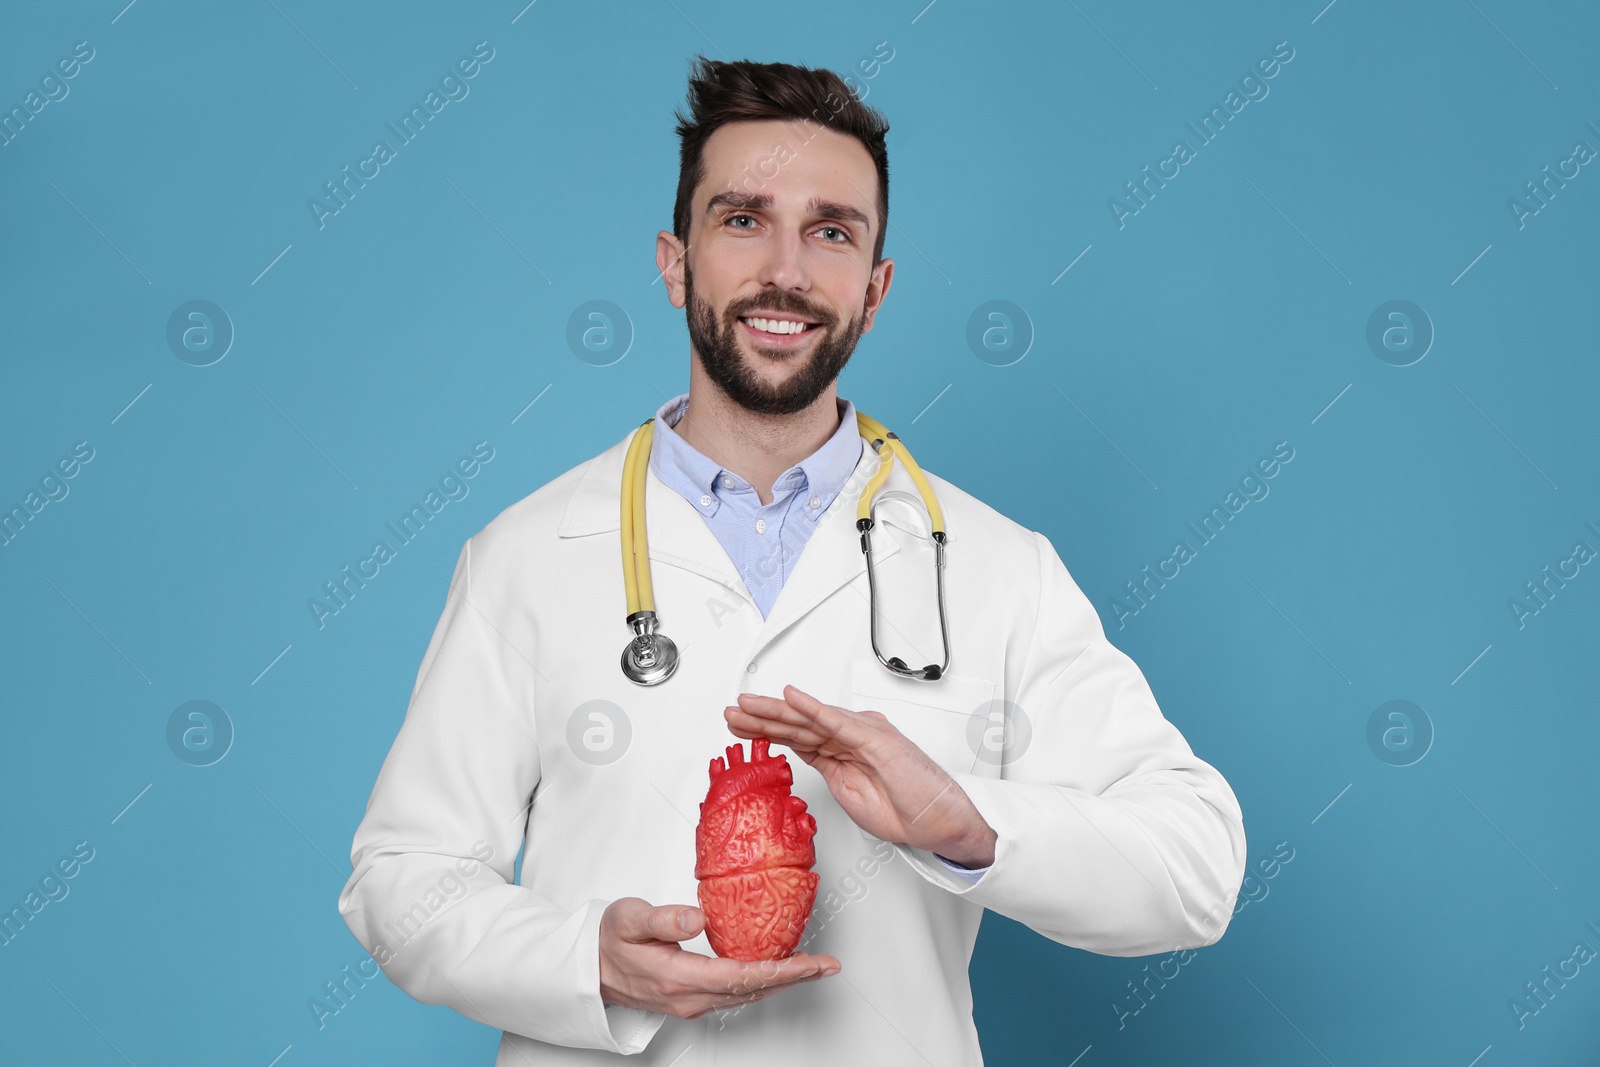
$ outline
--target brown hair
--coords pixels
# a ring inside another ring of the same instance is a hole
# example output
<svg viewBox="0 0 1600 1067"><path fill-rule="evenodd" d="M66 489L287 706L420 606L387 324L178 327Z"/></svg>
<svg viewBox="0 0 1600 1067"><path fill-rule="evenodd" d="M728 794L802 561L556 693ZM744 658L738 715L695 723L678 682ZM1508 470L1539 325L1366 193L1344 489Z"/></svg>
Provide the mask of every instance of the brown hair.
<svg viewBox="0 0 1600 1067"><path fill-rule="evenodd" d="M834 71L781 63L757 63L746 60L727 62L711 60L702 55L692 60L688 94L690 116L674 111L680 143L680 171L673 216L673 233L687 245L693 192L706 177L702 156L705 143L716 130L728 122L774 120L807 121L854 137L866 148L876 167L878 178L878 225L873 254L873 266L881 261L888 216L888 166L886 142L888 123L879 110L864 104Z"/></svg>

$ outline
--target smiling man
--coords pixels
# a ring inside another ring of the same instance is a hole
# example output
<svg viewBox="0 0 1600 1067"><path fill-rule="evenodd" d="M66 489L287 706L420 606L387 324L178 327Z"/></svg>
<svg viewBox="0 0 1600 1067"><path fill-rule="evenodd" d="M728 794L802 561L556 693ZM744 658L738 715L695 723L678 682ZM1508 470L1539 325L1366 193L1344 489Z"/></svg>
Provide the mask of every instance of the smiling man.
<svg viewBox="0 0 1600 1067"><path fill-rule="evenodd" d="M778 107L762 113L756 101L739 99L737 64L723 68L704 62L694 86L694 116L680 119L681 175L672 231L657 235L657 261L674 307L685 307L693 354L683 417L676 419L680 404L668 402L666 423L699 452L738 461L728 465L768 504L777 476L833 436L842 426L853 449L853 419L843 424L841 415L854 413L836 405L835 382L889 290L894 262L882 257L887 209L887 155L875 112L854 100L842 84L829 87L816 110L845 129L819 125L810 117L786 118ZM753 117L736 120L744 107Z"/></svg>
<svg viewBox="0 0 1600 1067"><path fill-rule="evenodd" d="M698 59L691 74L672 230L657 234L656 261L672 304L686 311L690 386L614 445L512 505L464 545L406 712L354 839L351 876L338 902L346 923L398 987L503 1031L497 1063L590 1064L628 1053L662 1064L982 1063L967 970L983 910L992 909L1065 946L1125 957L1211 945L1228 925L1246 860L1242 813L1228 784L1162 715L1139 668L1113 645L1051 544L930 471L917 472L837 394L836 380L889 293L887 123L826 69ZM750 962L713 956L696 890L697 822L710 758L756 737L791 756L792 788L816 821L814 870L822 889L802 931L779 924L787 881L751 849L753 888L737 920L800 944L787 958ZM623 539L622 564L640 572L627 592L618 555L628 469L642 479L646 538ZM666 632L683 653L674 670L628 675L629 656ZM875 525L856 517L864 495L881 504ZM464 887L446 901L435 888L452 871Z"/></svg>

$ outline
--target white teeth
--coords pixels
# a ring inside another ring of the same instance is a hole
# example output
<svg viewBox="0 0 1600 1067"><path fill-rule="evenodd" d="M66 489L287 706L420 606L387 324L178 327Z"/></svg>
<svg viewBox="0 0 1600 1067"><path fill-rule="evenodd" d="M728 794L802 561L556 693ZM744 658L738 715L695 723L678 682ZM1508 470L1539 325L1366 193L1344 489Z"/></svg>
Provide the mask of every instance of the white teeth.
<svg viewBox="0 0 1600 1067"><path fill-rule="evenodd" d="M805 323L783 320L773 320L761 318L746 317L741 320L757 329L776 334L794 334L802 332L807 328Z"/></svg>

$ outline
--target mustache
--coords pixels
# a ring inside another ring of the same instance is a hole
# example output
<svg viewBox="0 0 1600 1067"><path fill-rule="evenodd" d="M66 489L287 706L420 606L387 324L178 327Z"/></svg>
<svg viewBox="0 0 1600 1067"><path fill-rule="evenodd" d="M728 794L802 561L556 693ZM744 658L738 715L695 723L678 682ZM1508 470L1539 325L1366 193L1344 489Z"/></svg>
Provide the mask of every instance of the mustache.
<svg viewBox="0 0 1600 1067"><path fill-rule="evenodd" d="M725 313L730 325L735 320L757 309L795 315L830 329L836 324L836 316L823 309L814 307L790 295L754 297L729 303Z"/></svg>

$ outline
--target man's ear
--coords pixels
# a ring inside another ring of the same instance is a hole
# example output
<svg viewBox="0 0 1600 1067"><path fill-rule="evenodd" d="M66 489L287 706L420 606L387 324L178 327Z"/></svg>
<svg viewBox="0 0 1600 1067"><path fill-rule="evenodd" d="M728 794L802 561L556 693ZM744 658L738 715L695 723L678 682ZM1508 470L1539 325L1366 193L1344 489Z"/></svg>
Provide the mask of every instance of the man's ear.
<svg viewBox="0 0 1600 1067"><path fill-rule="evenodd" d="M675 308L684 308L686 304L686 293L684 283L684 257L688 249L671 232L663 230L657 234L656 261L670 301Z"/></svg>
<svg viewBox="0 0 1600 1067"><path fill-rule="evenodd" d="M862 328L863 333L870 331L873 325L876 312L886 297L891 284L894 265L893 260L886 257L874 268L866 291L864 303L864 324Z"/></svg>

